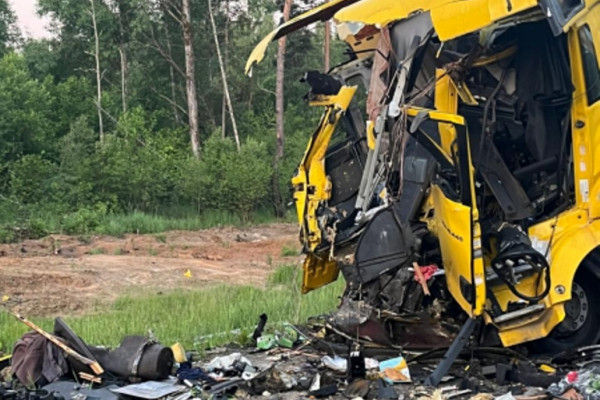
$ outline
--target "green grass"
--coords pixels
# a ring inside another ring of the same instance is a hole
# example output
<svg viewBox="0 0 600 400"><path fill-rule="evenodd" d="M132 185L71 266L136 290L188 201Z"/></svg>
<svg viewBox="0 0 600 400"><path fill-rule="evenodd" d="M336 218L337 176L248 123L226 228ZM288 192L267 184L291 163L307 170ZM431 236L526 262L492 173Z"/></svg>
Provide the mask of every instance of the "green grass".
<svg viewBox="0 0 600 400"><path fill-rule="evenodd" d="M216 210L208 210L202 213L194 212L188 209L177 212L167 210L163 213L154 214L137 211L119 214L105 213L87 209L82 209L76 212L68 213L58 213L54 211L31 211L25 219L19 218L13 215L0 215L0 242L7 243L40 238L50 234L61 234L76 235L83 243L91 241L91 235L106 235L120 237L128 233L141 234L156 234L156 240L160 242L166 241L166 237L159 235L165 232L176 230L187 230L191 231L221 226L244 226L250 224L254 225L278 221L270 210L260 210L254 213L251 221L244 223L238 215L231 212ZM288 213L284 219L279 221L292 222L292 214Z"/></svg>
<svg viewBox="0 0 600 400"><path fill-rule="evenodd" d="M291 284L291 282L297 282L297 285L300 285L302 272L300 268L293 265L284 265L277 268L274 272L269 275L267 282L267 287L276 287L280 285L286 286Z"/></svg>
<svg viewBox="0 0 600 400"><path fill-rule="evenodd" d="M202 215L192 215L184 217L171 217L135 212L129 214L119 215L109 215L104 217L100 222L98 226L94 228L93 233L98 234L104 234L114 236L119 236L128 233L151 234L155 233L158 234L168 231L175 230L196 230L209 228L217 226L228 225L238 226L242 224L239 218L230 213L213 211ZM155 236L158 242L162 241L160 235Z"/></svg>
<svg viewBox="0 0 600 400"><path fill-rule="evenodd" d="M283 247L281 251L281 256L285 257L292 256L296 256L300 255L300 250L294 247L284 246Z"/></svg>
<svg viewBox="0 0 600 400"><path fill-rule="evenodd" d="M267 313L270 327L286 322L296 323L305 321L309 317L334 310L345 285L341 278L333 284L305 295L300 295L299 284L301 276L300 268L292 266L281 266L270 276L266 289L247 286L229 286L221 285L193 291L177 291L161 294L134 295L121 297L106 311L84 316L64 318L77 334L90 344L116 346L125 335L146 334L150 329L165 346L180 341L186 348L199 350L244 338L253 330L260 314ZM6 312L0 311L0 351L9 351L13 344L28 329ZM53 320L46 318L30 318L45 329L52 329ZM237 329L239 334L229 333ZM202 340L206 335L212 338Z"/></svg>
<svg viewBox="0 0 600 400"><path fill-rule="evenodd" d="M89 255L99 255L107 253L105 252L107 251L103 248L93 248L95 249L91 249L89 253L91 254Z"/></svg>

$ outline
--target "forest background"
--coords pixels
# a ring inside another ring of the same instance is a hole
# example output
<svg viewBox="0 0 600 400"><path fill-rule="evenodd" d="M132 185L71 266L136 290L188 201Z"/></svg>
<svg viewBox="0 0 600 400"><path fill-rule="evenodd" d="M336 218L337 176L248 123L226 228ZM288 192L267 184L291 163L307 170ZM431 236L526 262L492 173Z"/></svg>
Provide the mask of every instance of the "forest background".
<svg viewBox="0 0 600 400"><path fill-rule="evenodd" d="M7 0L0 0L0 223L0 242L42 237L50 233L87 234L149 233L171 229L198 229L214 225L259 222L290 215L290 180L319 117L318 110L311 110L302 98L309 88L299 81L306 70L323 70L327 66L324 56L325 35L323 25L302 30L291 35L284 54L275 44L270 47L263 63L248 77L243 74L244 64L254 45L289 14L293 16L316 5L312 3L292 4L290 0L211 0L38 0L38 13L50 19L51 38L24 40ZM342 44L332 41L331 66L343 58ZM278 76L284 80L278 91L276 83ZM227 102L225 80L230 98Z"/></svg>

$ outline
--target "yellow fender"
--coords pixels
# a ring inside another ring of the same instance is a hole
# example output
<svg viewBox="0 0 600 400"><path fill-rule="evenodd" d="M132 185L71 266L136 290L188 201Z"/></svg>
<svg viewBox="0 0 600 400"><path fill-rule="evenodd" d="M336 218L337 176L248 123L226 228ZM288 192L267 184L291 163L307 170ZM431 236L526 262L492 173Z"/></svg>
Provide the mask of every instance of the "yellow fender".
<svg viewBox="0 0 600 400"><path fill-rule="evenodd" d="M529 235L535 243L537 241L542 244L552 242L548 256L550 264L551 284L552 286L548 296L544 301L548 309L541 314L519 321L513 325L502 327L498 334L504 346L510 346L545 337L565 318L564 304L571 299L572 283L577 272L586 256L600 245L600 219L588 223L587 209L575 209L561 214L558 219L552 218L530 228ZM553 226L557 224L553 239L552 234Z"/></svg>

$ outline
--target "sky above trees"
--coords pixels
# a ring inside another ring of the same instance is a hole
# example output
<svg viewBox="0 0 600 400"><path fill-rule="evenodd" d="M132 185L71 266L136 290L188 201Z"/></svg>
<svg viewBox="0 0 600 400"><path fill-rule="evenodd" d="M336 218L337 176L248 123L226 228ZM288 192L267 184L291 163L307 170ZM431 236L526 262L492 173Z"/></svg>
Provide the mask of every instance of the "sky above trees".
<svg viewBox="0 0 600 400"><path fill-rule="evenodd" d="M14 11L17 16L19 25L25 36L35 38L41 38L46 37L49 35L46 27L48 20L37 15L35 9L37 0L9 0L9 2Z"/></svg>

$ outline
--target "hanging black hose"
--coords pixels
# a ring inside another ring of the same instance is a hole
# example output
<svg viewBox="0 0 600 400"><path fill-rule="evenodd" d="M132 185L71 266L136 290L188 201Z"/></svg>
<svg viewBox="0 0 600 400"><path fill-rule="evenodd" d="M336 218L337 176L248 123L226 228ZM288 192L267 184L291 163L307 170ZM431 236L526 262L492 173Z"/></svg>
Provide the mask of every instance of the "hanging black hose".
<svg viewBox="0 0 600 400"><path fill-rule="evenodd" d="M495 237L497 245L497 256L491 261L491 266L494 271L514 295L529 302L538 302L548 295L551 283L550 278L550 268L545 256L537 251L531 246L531 242L527 235L516 226L505 222L494 227L491 236ZM530 265L540 276L544 274L545 282L545 286L544 290L540 295L532 296L525 295L516 289L516 284L509 274L512 274L514 267L518 265L521 260Z"/></svg>

